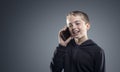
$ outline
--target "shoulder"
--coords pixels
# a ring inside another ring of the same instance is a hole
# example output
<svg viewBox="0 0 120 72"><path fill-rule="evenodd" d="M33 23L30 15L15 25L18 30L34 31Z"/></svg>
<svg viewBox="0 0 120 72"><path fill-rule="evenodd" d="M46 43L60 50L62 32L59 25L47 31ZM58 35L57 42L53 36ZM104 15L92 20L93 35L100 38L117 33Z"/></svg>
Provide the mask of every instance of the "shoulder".
<svg viewBox="0 0 120 72"><path fill-rule="evenodd" d="M95 51L98 52L104 52L104 49L100 47L102 46L100 46L94 41L90 39L90 43L92 44L90 44Z"/></svg>
<svg viewBox="0 0 120 72"><path fill-rule="evenodd" d="M100 59L98 60L102 59L105 59L105 54L104 49L99 46L98 44L93 41L92 42L92 46L93 44L92 48L94 55L95 59Z"/></svg>
<svg viewBox="0 0 120 72"><path fill-rule="evenodd" d="M93 42L94 43L94 47L95 53L100 54L105 54L104 51L104 49L100 47L97 43Z"/></svg>

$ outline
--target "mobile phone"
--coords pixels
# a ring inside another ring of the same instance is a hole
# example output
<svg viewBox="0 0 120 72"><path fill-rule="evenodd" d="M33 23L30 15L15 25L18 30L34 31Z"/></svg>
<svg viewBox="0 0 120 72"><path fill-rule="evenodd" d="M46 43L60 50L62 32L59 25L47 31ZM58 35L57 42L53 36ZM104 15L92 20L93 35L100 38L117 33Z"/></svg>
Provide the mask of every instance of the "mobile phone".
<svg viewBox="0 0 120 72"><path fill-rule="evenodd" d="M63 40L66 41L71 35L68 27L67 26L66 30L61 32L60 35Z"/></svg>

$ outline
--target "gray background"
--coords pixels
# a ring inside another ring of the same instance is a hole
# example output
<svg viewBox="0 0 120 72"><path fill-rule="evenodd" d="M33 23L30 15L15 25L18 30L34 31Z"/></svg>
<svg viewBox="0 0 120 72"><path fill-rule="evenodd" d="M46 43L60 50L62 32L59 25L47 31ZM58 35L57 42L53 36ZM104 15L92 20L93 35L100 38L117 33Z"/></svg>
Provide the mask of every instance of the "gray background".
<svg viewBox="0 0 120 72"><path fill-rule="evenodd" d="M120 28L119 30L120 25L119 20L120 22L120 1L118 0L2 0L0 6L1 27L0 30L1 34L0 35L1 38L0 43L1 41L0 48L0 67L0 72L50 72L50 68L49 67L55 48L58 44L57 37L58 32L66 23L66 15L69 11L76 10L81 10L85 12L89 15L91 26L92 24L91 29L88 34L90 39L92 39L105 50L106 58L106 71L109 72L120 72L120 57L119 53L120 49L120 42L119 44L120 38Z"/></svg>

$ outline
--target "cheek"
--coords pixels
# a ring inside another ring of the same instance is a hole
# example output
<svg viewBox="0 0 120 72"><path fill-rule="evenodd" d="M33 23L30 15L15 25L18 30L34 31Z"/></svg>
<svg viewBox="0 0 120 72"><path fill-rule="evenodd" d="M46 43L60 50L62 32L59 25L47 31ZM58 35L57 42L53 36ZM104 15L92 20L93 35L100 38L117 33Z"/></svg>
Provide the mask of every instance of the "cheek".
<svg viewBox="0 0 120 72"><path fill-rule="evenodd" d="M69 30L72 35L72 29L69 29Z"/></svg>
<svg viewBox="0 0 120 72"><path fill-rule="evenodd" d="M77 28L81 30L84 30L85 26L81 24L82 25L78 25Z"/></svg>
<svg viewBox="0 0 120 72"><path fill-rule="evenodd" d="M84 30L83 26L79 25L78 28L81 32L82 31Z"/></svg>
<svg viewBox="0 0 120 72"><path fill-rule="evenodd" d="M86 27L83 27L79 28L81 32L85 33L87 31Z"/></svg>
<svg viewBox="0 0 120 72"><path fill-rule="evenodd" d="M72 29L68 27L69 29L70 34L72 31Z"/></svg>

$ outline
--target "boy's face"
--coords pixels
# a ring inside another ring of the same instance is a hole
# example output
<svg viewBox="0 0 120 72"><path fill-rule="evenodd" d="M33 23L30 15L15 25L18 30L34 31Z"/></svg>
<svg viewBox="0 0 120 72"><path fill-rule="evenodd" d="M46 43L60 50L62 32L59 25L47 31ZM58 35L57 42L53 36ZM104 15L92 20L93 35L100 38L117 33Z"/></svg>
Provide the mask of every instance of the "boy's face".
<svg viewBox="0 0 120 72"><path fill-rule="evenodd" d="M78 15L75 16L71 15L67 17L67 25L71 34L73 37L74 38L81 38L87 35L87 30L89 30L90 26L90 24L85 22L83 18L84 17L82 17Z"/></svg>

